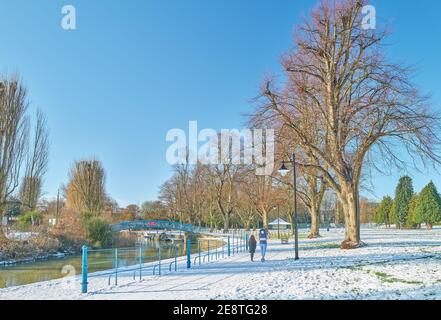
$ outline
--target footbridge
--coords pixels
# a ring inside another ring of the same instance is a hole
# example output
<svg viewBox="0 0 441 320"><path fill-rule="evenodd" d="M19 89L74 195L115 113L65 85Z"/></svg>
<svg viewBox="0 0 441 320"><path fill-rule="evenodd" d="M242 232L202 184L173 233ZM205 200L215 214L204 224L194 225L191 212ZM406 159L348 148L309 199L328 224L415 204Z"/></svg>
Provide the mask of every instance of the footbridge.
<svg viewBox="0 0 441 320"><path fill-rule="evenodd" d="M163 220L145 220L141 221L128 221L122 222L118 224L111 225L111 229L113 232L126 231L131 231L152 230L173 230L194 233L193 225L189 224L183 224L179 222L175 222Z"/></svg>

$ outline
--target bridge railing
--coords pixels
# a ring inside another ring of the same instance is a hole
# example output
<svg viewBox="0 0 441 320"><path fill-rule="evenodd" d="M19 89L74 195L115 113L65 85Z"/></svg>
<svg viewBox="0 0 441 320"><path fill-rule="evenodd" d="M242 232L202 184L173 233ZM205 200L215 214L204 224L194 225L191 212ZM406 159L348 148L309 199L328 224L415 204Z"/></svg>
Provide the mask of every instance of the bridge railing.
<svg viewBox="0 0 441 320"><path fill-rule="evenodd" d="M198 267L204 264L223 259L239 254L247 254L248 248L248 234L241 232L236 232L220 237L205 237L178 243L172 243L160 241L157 243L157 247L152 247L141 245L131 248L119 248L94 250L84 246L82 258L82 293L88 293L90 281L100 278L107 280L107 285L118 285L122 279L126 279L143 281L145 276L160 276L174 272L182 272L189 269Z"/></svg>
<svg viewBox="0 0 441 320"><path fill-rule="evenodd" d="M125 230L175 230L187 232L194 232L193 225L189 224L183 224L183 223L164 220L143 220L141 221L127 221L112 225L110 227L113 232L117 232Z"/></svg>

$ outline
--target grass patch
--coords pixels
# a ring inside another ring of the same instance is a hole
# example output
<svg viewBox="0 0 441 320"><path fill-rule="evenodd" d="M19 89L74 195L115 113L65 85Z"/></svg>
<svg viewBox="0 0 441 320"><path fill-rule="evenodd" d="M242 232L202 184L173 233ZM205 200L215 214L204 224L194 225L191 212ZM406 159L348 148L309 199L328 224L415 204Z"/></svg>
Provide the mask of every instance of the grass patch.
<svg viewBox="0 0 441 320"><path fill-rule="evenodd" d="M341 245L337 243L309 243L304 245L306 246L304 247L311 247L319 249L340 249L341 247Z"/></svg>
<svg viewBox="0 0 441 320"><path fill-rule="evenodd" d="M373 274L383 282L388 283L401 283L418 285L423 284L422 282L418 281L410 281L402 279L396 278L388 274L383 272L371 271L367 271Z"/></svg>
<svg viewBox="0 0 441 320"><path fill-rule="evenodd" d="M326 244L320 245L317 247L324 249L340 249L342 245L334 243L329 243L331 244Z"/></svg>

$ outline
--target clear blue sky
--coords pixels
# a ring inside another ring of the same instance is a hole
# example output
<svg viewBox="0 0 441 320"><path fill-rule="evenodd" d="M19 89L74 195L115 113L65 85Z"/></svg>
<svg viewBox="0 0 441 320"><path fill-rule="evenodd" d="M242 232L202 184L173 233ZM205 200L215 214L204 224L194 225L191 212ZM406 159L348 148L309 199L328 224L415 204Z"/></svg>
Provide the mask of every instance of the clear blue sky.
<svg viewBox="0 0 441 320"><path fill-rule="evenodd" d="M94 156L102 161L107 171L107 190L122 205L156 198L159 185L171 175L171 169L165 160L166 144L165 135L172 128L187 128L189 120L198 120L200 128L241 128L244 120L241 114L251 110L250 99L254 97L265 73L279 73L278 61L282 52L291 47L292 29L316 2L312 0L187 0L16 0L12 1L0 0L0 71L4 74L19 72L29 89L31 109L42 108L47 115L51 134L50 169L46 177L45 188L48 197L54 196L59 185L66 182L68 170L74 160ZM439 36L441 32L441 2L437 0L410 1L394 0L372 1L377 8L380 23L388 20L394 32L388 53L395 59L419 65L420 69L416 82L426 91L432 93L434 106L438 108L441 102L441 90L439 86L441 47ZM61 7L67 4L75 5L77 12L77 31L66 31L61 28ZM399 173L392 177L374 177L376 197L393 192ZM414 174L416 189L421 189L431 177L441 189L441 176L433 173Z"/></svg>

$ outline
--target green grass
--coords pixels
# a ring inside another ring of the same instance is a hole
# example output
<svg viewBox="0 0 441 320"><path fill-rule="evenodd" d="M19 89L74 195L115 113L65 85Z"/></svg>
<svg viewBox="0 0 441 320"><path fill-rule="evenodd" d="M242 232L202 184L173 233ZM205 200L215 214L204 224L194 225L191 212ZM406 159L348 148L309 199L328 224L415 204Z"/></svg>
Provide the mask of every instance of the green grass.
<svg viewBox="0 0 441 320"><path fill-rule="evenodd" d="M369 270L367 271L373 274L377 277L383 282L388 283L398 283L413 284L418 285L423 284L422 282L418 281L412 281L396 278L386 273L382 272L374 271L369 271Z"/></svg>
<svg viewBox="0 0 441 320"><path fill-rule="evenodd" d="M340 249L342 245L334 243L329 243L331 244L322 244L318 246L318 248L325 249Z"/></svg>
<svg viewBox="0 0 441 320"><path fill-rule="evenodd" d="M341 245L337 243L307 243L309 244L305 244L305 246L310 247L316 248L319 249L340 249Z"/></svg>

